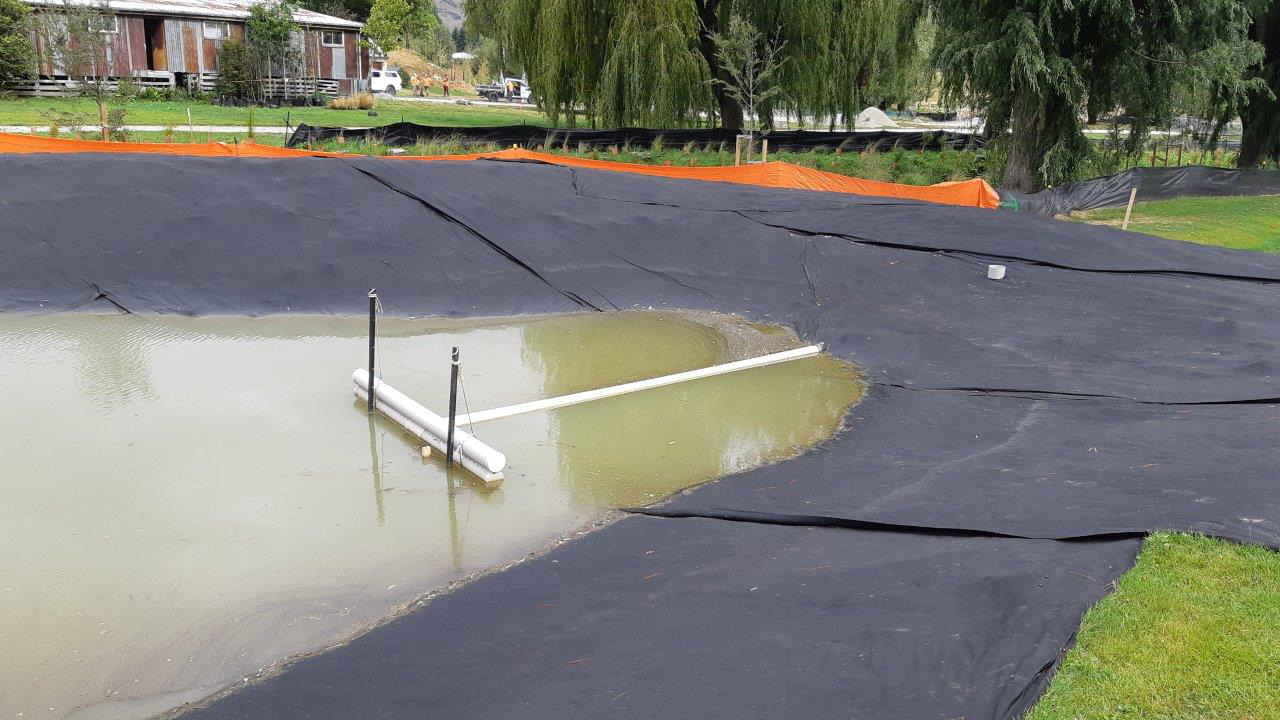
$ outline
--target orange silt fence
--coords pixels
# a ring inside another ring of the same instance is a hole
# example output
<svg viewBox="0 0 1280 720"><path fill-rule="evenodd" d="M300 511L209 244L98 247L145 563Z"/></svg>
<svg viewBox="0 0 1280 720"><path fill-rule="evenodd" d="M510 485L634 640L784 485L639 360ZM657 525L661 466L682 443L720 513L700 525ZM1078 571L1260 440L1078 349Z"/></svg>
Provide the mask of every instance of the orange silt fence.
<svg viewBox="0 0 1280 720"><path fill-rule="evenodd" d="M510 149L496 152L454 156L427 156L407 158L417 160L471 160L483 158L534 161L557 165L641 174L670 178L733 183L769 187L845 193L918 200L937 203L995 209L999 204L999 195L985 180L978 179L921 186L880 182L850 177L782 162L774 162L737 166L712 166L682 167L633 164L556 155L520 149Z"/></svg>
<svg viewBox="0 0 1280 720"><path fill-rule="evenodd" d="M682 167L643 165L563 156L520 149L510 149L494 152L431 156L391 156L402 161L469 161L482 160L533 161L562 166L631 173L677 179L721 182L766 187L819 191L916 200L944 204L995 209L999 204L999 195L986 181L979 179L919 186L865 180L780 162L772 162L740 166L714 166ZM0 133L0 153L137 153L200 157L328 157L332 158L353 157L349 154L275 147L248 142L236 143L140 143L54 138L29 135Z"/></svg>

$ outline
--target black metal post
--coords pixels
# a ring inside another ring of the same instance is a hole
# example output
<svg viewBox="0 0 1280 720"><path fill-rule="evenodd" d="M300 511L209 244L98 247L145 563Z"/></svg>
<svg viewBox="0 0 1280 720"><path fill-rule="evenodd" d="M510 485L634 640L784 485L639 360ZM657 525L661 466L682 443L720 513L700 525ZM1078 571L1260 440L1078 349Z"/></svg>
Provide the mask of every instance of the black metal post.
<svg viewBox="0 0 1280 720"><path fill-rule="evenodd" d="M452 467L453 463L457 392L459 372L459 350L455 345L452 349L451 381L446 450L446 467Z"/></svg>
<svg viewBox="0 0 1280 720"><path fill-rule="evenodd" d="M376 290L371 289L368 295L369 330L368 343L368 395L367 412L371 415L375 412L376 401L374 383L375 374L376 344L377 331L376 326L376 319L377 297Z"/></svg>

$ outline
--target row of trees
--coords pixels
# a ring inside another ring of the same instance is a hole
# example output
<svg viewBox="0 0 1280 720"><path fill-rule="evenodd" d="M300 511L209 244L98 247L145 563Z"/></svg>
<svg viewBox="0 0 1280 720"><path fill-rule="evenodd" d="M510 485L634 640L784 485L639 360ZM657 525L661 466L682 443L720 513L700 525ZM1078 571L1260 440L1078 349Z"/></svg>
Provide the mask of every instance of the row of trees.
<svg viewBox="0 0 1280 720"><path fill-rule="evenodd" d="M496 61L510 71L527 73L538 100L554 122L585 120L604 125L694 125L708 119L735 130L756 120L767 128L781 112L815 124L844 125L867 105L903 107L932 95L951 107L969 107L985 118L993 155L1002 159L1002 183L1028 191L1071 179L1098 167L1100 151L1085 140L1084 125L1118 113L1127 127L1112 146L1113 159L1137 155L1153 128L1170 127L1176 115L1189 114L1209 120L1208 142L1216 142L1228 122L1239 116L1245 128L1239 164L1249 166L1280 158L1280 0L765 0L467 0L467 34L491 44Z"/></svg>
<svg viewBox="0 0 1280 720"><path fill-rule="evenodd" d="M302 0L302 6L310 10L366 23L364 34L385 51L407 49L421 54L428 58L439 61L452 52L456 44L453 35L440 22L434 0Z"/></svg>

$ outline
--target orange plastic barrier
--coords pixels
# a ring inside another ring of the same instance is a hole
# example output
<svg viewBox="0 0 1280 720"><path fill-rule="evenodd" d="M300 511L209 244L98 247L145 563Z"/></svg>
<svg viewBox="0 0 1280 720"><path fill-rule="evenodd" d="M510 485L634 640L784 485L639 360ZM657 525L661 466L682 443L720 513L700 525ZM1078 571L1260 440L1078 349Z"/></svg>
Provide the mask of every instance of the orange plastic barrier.
<svg viewBox="0 0 1280 720"><path fill-rule="evenodd" d="M0 153L32 154L39 153L138 153L204 157L292 157L309 156L338 157L342 154L290 149L258 144L252 142L230 143L213 142L203 143L150 143L114 142L45 137L32 135L0 133Z"/></svg>
<svg viewBox="0 0 1280 720"><path fill-rule="evenodd" d="M497 152L433 156L392 156L398 159L417 161L470 161L480 159L535 161L556 165L635 173L670 178L723 182L769 187L811 190L919 200L937 203L994 209L999 205L999 194L982 179L917 186L865 180L779 162L740 166L681 167L632 164L555 155L519 149L510 149ZM283 148L252 143L140 143L95 141L0 133L0 153L142 153L205 157L350 157L350 154Z"/></svg>
<svg viewBox="0 0 1280 720"><path fill-rule="evenodd" d="M919 200L937 203L995 209L999 204L999 195L985 180L977 179L920 186L880 182L856 178L780 162L773 162L741 166L676 167L633 164L556 155L519 149L510 149L497 152L463 155L414 157L415 160L472 160L481 158L536 161L559 165L644 174L662 177L723 182L781 188L800 189Z"/></svg>

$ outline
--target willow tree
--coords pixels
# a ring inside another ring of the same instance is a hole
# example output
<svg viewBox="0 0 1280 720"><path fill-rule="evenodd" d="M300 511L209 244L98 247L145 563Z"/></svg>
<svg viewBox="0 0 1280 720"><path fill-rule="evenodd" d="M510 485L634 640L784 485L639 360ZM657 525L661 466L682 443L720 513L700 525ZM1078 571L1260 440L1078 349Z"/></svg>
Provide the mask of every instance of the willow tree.
<svg viewBox="0 0 1280 720"><path fill-rule="evenodd" d="M758 29L762 42L781 49L775 82L780 90L760 107L762 125L769 126L774 110L784 110L816 120L852 120L864 105L900 95L903 71L915 49L915 30L923 0L467 0L468 32L498 39L508 56L527 73L535 97L555 122L583 111L590 121L606 124L690 125L706 117L734 130L743 127L742 105L728 88L734 80L719 61L715 38L727 29L730 17L741 17Z"/></svg>
<svg viewBox="0 0 1280 720"><path fill-rule="evenodd" d="M1271 0L1269 4L1263 2L1256 5L1251 37L1265 47L1265 53L1261 66L1255 71L1255 77L1268 86L1264 89L1254 91L1240 109L1243 132L1238 161L1239 167L1246 168L1256 167L1268 159L1280 166L1280 0Z"/></svg>
<svg viewBox="0 0 1280 720"><path fill-rule="evenodd" d="M1122 109L1132 118L1127 150L1140 147L1151 127L1167 126L1173 119L1175 88L1186 79L1200 54L1222 45L1246 45L1249 16L1241 0L931 0L937 25L935 57L947 99L973 103L986 117L988 135L1007 150L1002 183L1016 190L1031 191L1075 177L1088 162L1092 152L1083 134L1083 117L1092 103L1095 109Z"/></svg>

